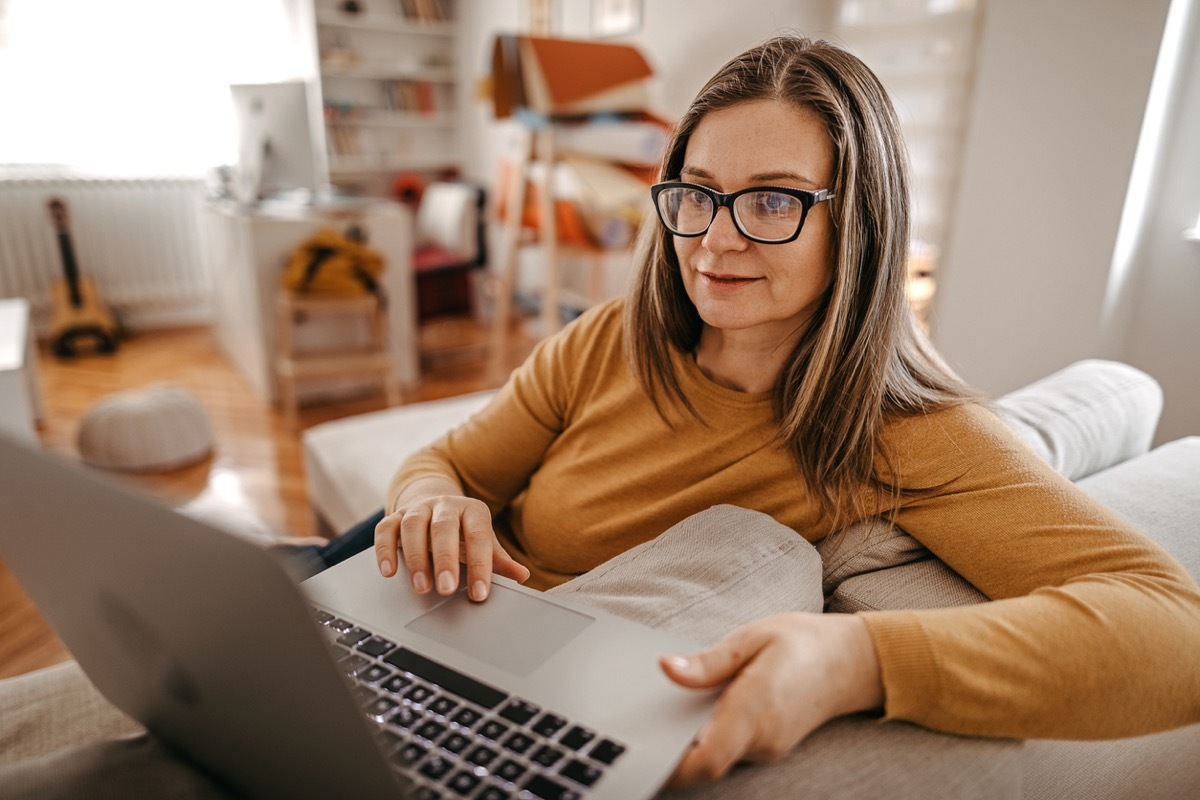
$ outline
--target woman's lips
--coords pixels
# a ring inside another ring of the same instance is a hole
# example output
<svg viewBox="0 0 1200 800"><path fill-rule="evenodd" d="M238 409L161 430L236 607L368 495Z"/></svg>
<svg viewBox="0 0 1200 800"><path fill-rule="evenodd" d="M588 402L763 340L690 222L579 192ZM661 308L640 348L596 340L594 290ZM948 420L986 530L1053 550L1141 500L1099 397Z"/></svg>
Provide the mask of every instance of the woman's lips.
<svg viewBox="0 0 1200 800"><path fill-rule="evenodd" d="M701 272L699 274L705 284L711 288L718 290L735 290L749 285L761 279L760 278L732 275Z"/></svg>

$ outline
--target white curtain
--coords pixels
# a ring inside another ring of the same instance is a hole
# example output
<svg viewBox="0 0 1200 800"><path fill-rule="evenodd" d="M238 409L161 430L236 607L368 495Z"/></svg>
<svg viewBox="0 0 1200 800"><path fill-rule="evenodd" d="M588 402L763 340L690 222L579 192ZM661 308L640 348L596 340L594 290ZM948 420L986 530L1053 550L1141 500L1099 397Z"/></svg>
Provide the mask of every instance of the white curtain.
<svg viewBox="0 0 1200 800"><path fill-rule="evenodd" d="M236 145L228 87L229 83L274 81L296 77L297 56L281 0L0 0L0 164L55 164L108 175L202 175L208 168L236 161Z"/></svg>

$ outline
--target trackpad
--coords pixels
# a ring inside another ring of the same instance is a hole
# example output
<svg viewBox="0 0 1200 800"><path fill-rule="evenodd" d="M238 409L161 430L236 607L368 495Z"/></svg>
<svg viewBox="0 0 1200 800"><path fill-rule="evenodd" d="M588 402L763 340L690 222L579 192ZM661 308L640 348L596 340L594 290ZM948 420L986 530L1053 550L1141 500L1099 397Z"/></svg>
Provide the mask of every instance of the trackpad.
<svg viewBox="0 0 1200 800"><path fill-rule="evenodd" d="M433 609L409 623L406 628L519 676L527 676L592 623L594 618L494 583L489 597L484 603L473 603L461 590Z"/></svg>

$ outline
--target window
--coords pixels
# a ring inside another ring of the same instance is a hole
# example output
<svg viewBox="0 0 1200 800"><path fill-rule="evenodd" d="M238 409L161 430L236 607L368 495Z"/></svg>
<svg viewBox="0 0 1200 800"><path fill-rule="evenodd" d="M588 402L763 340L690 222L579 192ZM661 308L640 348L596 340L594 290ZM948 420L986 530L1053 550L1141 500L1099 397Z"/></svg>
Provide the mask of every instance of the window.
<svg viewBox="0 0 1200 800"><path fill-rule="evenodd" d="M0 0L0 107L4 108L4 123L0 127L0 164L63 164L91 172L120 175L201 174L208 168L237 159L228 84L297 78L295 50L279 0L213 0L191 3L133 0Z"/></svg>

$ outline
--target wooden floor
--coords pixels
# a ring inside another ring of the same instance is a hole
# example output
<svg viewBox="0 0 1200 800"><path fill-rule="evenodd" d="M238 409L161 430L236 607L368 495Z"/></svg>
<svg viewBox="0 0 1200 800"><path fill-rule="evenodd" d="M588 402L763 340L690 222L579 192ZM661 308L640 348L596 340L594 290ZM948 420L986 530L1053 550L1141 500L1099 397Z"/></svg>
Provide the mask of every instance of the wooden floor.
<svg viewBox="0 0 1200 800"><path fill-rule="evenodd" d="M251 514L276 533L306 538L313 534L299 437L285 429L280 411L259 398L222 357L207 327L139 332L124 340L115 356L87 355L68 362L53 358L44 345L39 354L40 381L46 407L39 438L47 449L76 459L75 439L81 416L97 399L116 391L141 388L162 380L188 388L198 397L210 419L216 444L212 455L200 463L168 473L134 476L127 479L174 503L218 495L238 513ZM64 661L69 655L7 568L0 561L0 679ZM439 356L423 366L422 383L407 394L406 402L435 399L493 387L498 379L489 376L484 357L485 330L471 320L455 321L432 330L432 339L477 345L473 348ZM301 427L385 407L382 398L373 396L300 408ZM534 341L515 327L504 363L504 374L526 356Z"/></svg>

